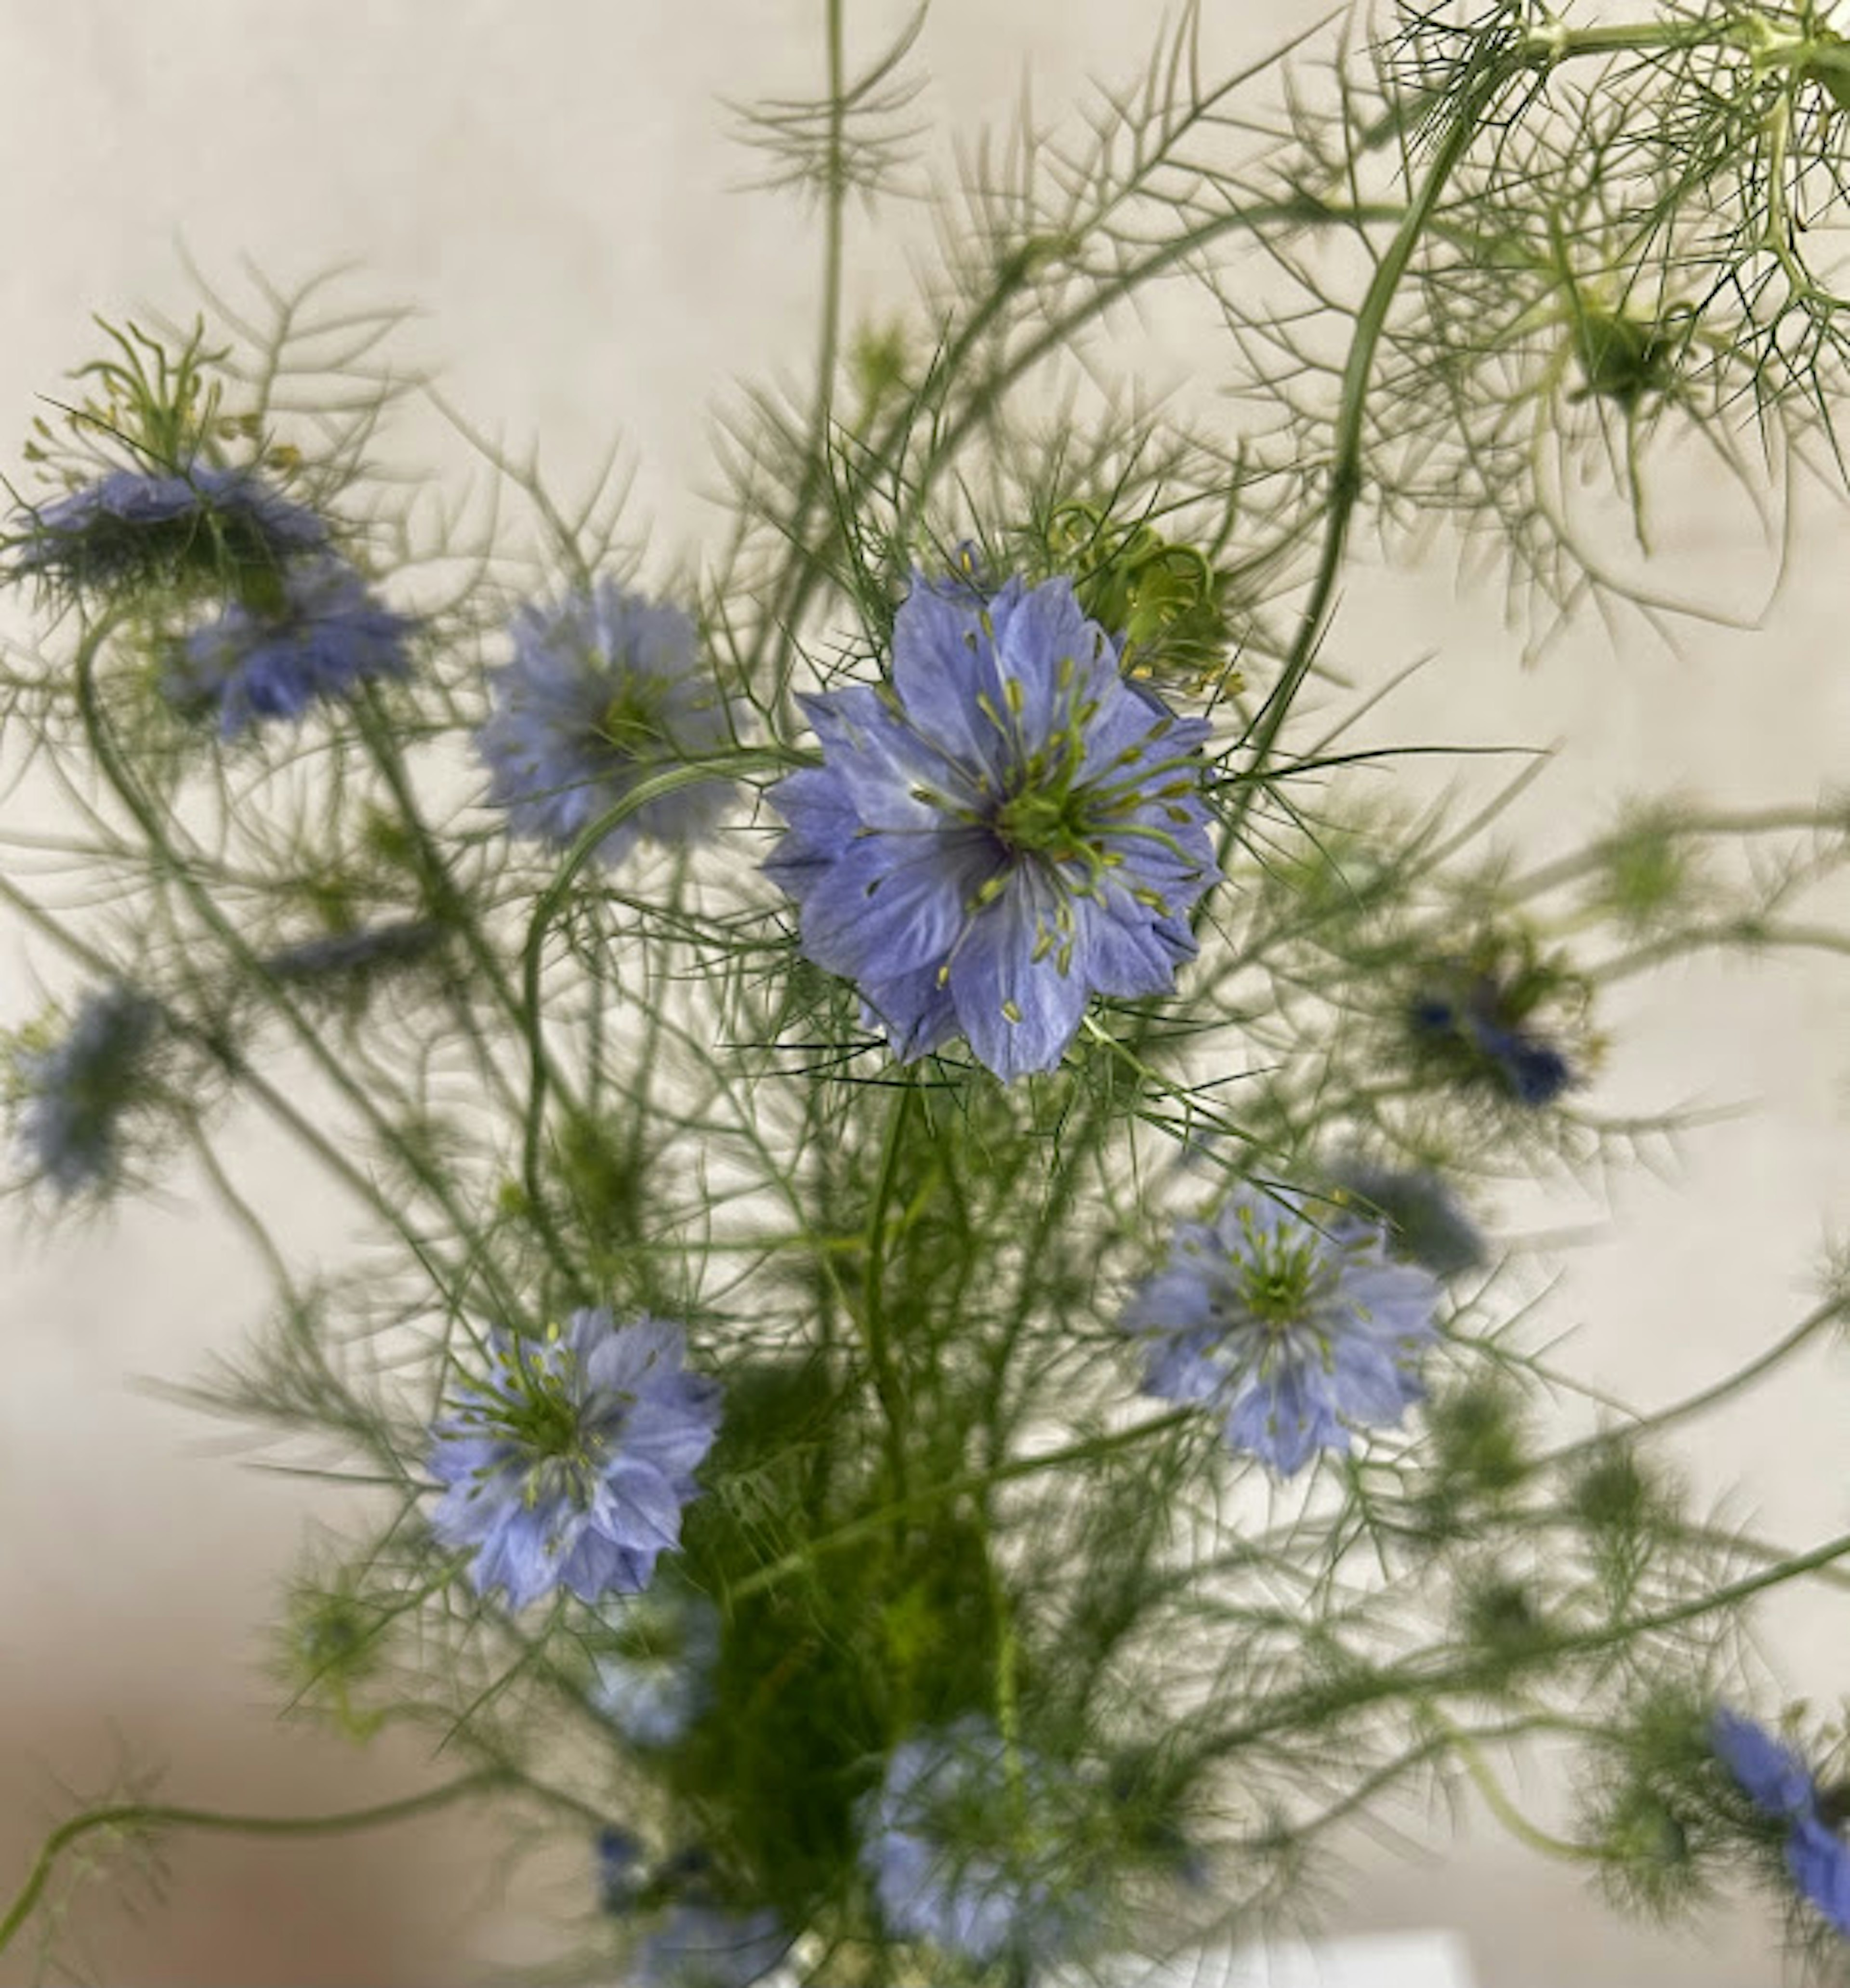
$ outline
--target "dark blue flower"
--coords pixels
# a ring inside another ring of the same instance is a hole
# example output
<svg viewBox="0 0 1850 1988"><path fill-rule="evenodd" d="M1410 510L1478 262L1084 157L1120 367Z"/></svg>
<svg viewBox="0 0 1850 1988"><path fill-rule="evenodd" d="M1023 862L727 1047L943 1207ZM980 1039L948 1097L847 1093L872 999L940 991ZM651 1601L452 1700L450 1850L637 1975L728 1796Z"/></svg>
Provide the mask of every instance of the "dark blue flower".
<svg viewBox="0 0 1850 1988"><path fill-rule="evenodd" d="M1424 993L1414 1002L1409 1016L1415 1036L1429 1042L1462 1047L1506 1094L1527 1107L1540 1109L1555 1102L1574 1080L1571 1067L1558 1050L1524 1027L1506 1020L1500 1013L1502 992L1495 982L1484 976L1461 996Z"/></svg>
<svg viewBox="0 0 1850 1988"><path fill-rule="evenodd" d="M415 960L434 949L442 941L442 927L428 920L401 919L297 942L263 957L261 965L274 979L288 984L357 977Z"/></svg>
<svg viewBox="0 0 1850 1988"><path fill-rule="evenodd" d="M863 1805L861 1863L873 1883L884 1925L895 1936L928 1940L945 1952L983 1965L1006 1953L1050 1959L1097 1918L1074 1871L1073 1830L1064 1827L1058 1778L1040 1757L1018 1746L1011 1757L995 1726L981 1716L969 1715L904 1741L891 1755L881 1787Z"/></svg>
<svg viewBox="0 0 1850 1988"><path fill-rule="evenodd" d="M25 1164L63 1198L110 1184L118 1168L120 1122L145 1074L144 1061L158 1032L161 1011L152 999L119 986L85 995L73 1025L60 1040L40 1046L25 1040L13 1047L12 1090L18 1142Z"/></svg>
<svg viewBox="0 0 1850 1988"><path fill-rule="evenodd" d="M1436 1338L1440 1286L1426 1269L1389 1259L1383 1226L1348 1213L1304 1214L1300 1198L1240 1190L1212 1222L1179 1225L1166 1267L1137 1289L1121 1321L1125 1330L1149 1341L1144 1391L1161 1398L1201 1404L1224 1415L1224 1438L1232 1451L1252 1452L1287 1477L1302 1468L1318 1448L1348 1449L1352 1426L1392 1425L1424 1392L1416 1365L1422 1348Z"/></svg>
<svg viewBox="0 0 1850 1988"><path fill-rule="evenodd" d="M692 1473L712 1445L720 1418L718 1383L685 1370L685 1338L679 1328L648 1318L618 1327L607 1310L583 1310L541 1341L494 1334L490 1378L465 1388L455 1415L437 1424L430 1469L447 1488L432 1518L433 1531L445 1545L478 1549L469 1572L479 1593L505 1589L509 1607L519 1610L561 1586L587 1602L647 1587L659 1554L678 1547L681 1509L698 1493Z"/></svg>
<svg viewBox="0 0 1850 1988"><path fill-rule="evenodd" d="M612 1825L600 1830L595 1840L599 1897L603 1910L614 1915L626 1915L635 1909L642 1896L645 1851L641 1841L627 1831Z"/></svg>
<svg viewBox="0 0 1850 1988"><path fill-rule="evenodd" d="M1481 1265L1486 1254L1483 1238L1456 1200L1448 1184L1431 1171L1393 1168L1363 1160L1351 1160L1333 1168L1333 1178L1341 1188L1361 1204L1358 1212L1385 1226L1395 1253L1419 1264L1442 1280Z"/></svg>
<svg viewBox="0 0 1850 1988"><path fill-rule="evenodd" d="M327 526L314 513L286 499L249 471L195 464L183 474L119 469L51 504L18 514L12 521L18 538L11 573L56 579L78 587L107 585L133 576L157 576L194 566L233 583L245 570L279 568L294 556L320 549L327 543Z"/></svg>
<svg viewBox="0 0 1850 1988"><path fill-rule="evenodd" d="M1084 616L1064 578L1032 589L1013 578L986 603L919 577L898 615L891 689L858 687L803 700L821 742L824 764L790 776L773 792L790 830L766 867L800 905L802 951L823 968L852 979L902 1062L918 1058L962 1033L979 1060L1006 1080L1057 1066L1093 995L1135 996L1165 993L1196 946L1186 915L1216 875L1200 753L1209 727L1175 715L1154 692L1124 679L1110 638Z"/></svg>
<svg viewBox="0 0 1850 1988"><path fill-rule="evenodd" d="M712 1673L718 1659L720 1639L719 1613L711 1601L698 1593L665 1591L659 1587L650 1594L624 1601L605 1617L610 1639L599 1638L591 1700L633 1744L644 1748L669 1746L682 1736L712 1699Z"/></svg>
<svg viewBox="0 0 1850 1988"><path fill-rule="evenodd" d="M409 668L405 645L417 624L377 603L353 567L331 556L299 563L282 573L276 600L262 608L235 603L215 621L191 634L170 657L161 681L164 695L184 709L216 712L222 736L229 739L262 720L297 718L315 702L343 699L368 680L405 675Z"/></svg>
<svg viewBox="0 0 1850 1988"><path fill-rule="evenodd" d="M739 1915L703 1904L681 1904L674 1908L664 1925L644 1941L637 1959L634 1979L637 1988L747 1988L776 1966L791 1943L775 1911L769 1908Z"/></svg>
<svg viewBox="0 0 1850 1988"><path fill-rule="evenodd" d="M730 736L727 712L715 681L700 661L695 624L678 607L649 603L606 579L570 593L557 608L522 607L511 624L514 661L490 674L493 713L477 735L479 753L491 772L490 803L507 809L513 833L566 847L650 778L724 747ZM731 790L724 782L703 779L649 800L607 833L597 846L598 860L614 864L643 836L664 844L686 844L708 832L728 804Z"/></svg>
<svg viewBox="0 0 1850 1988"><path fill-rule="evenodd" d="M1715 1754L1751 1803L1770 1821L1787 1826L1786 1861L1797 1889L1837 1931L1850 1936L1850 1846L1821 1814L1820 1793L1814 1777L1797 1753L1752 1721L1723 1707L1713 1714L1709 1738Z"/></svg>

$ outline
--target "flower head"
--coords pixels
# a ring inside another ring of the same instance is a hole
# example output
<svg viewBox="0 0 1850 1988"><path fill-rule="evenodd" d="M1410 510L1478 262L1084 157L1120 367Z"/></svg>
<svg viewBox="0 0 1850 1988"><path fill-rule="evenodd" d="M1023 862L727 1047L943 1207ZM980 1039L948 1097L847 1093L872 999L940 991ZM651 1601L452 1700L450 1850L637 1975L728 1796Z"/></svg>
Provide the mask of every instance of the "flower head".
<svg viewBox="0 0 1850 1988"><path fill-rule="evenodd" d="M1850 1846L1822 1813L1821 1793L1810 1770L1796 1753L1754 1723L1723 1707L1714 1712L1710 1724L1710 1743L1716 1756L1750 1802L1769 1822L1786 1826L1786 1863L1798 1890L1838 1932L1850 1936Z"/></svg>
<svg viewBox="0 0 1850 1988"><path fill-rule="evenodd" d="M1487 1077L1507 1096L1526 1107L1539 1110L1556 1101L1573 1082L1573 1070L1562 1052L1510 1015L1507 990L1488 975L1475 976L1467 985L1421 993L1410 1009L1409 1020L1416 1040L1462 1059L1469 1072Z"/></svg>
<svg viewBox="0 0 1850 1988"><path fill-rule="evenodd" d="M446 1546L476 1547L470 1574L479 1593L505 1588L509 1607L519 1610L561 1586L587 1602L647 1587L659 1554L678 1546L681 1510L698 1492L692 1474L713 1444L719 1419L718 1384L684 1369L684 1337L679 1328L646 1317L618 1327L607 1310L582 1310L543 1341L492 1335L493 1371L488 1381L466 1388L455 1414L436 1425L430 1468L447 1488L432 1518L433 1531Z"/></svg>
<svg viewBox="0 0 1850 1988"><path fill-rule="evenodd" d="M598 1831L594 1841L599 1899L604 1910L614 1915L626 1915L639 1905L643 1894L645 1851L641 1841L626 1829L608 1825Z"/></svg>
<svg viewBox="0 0 1850 1988"><path fill-rule="evenodd" d="M747 1988L776 1966L791 1943L775 1911L767 1908L742 1916L697 1902L675 1906L663 1925L645 1941L638 1956L634 1978L638 1988Z"/></svg>
<svg viewBox="0 0 1850 1988"><path fill-rule="evenodd" d="M293 557L326 546L326 526L314 513L281 496L249 471L194 464L182 474L118 468L51 504L15 515L18 545L12 566L12 576L33 576L56 580L81 590L137 577L168 577L194 570L233 583L242 572L277 568Z"/></svg>
<svg viewBox="0 0 1850 1988"><path fill-rule="evenodd" d="M521 607L511 624L514 660L490 674L494 712L478 735L478 749L491 774L490 803L507 809L514 833L566 847L651 777L723 746L729 735L729 718L717 686L700 664L695 624L678 607L652 604L605 579L571 593L557 608ZM702 780L651 800L610 830L597 846L600 860L615 864L643 836L666 844L688 843L709 831L729 798L723 783Z"/></svg>
<svg viewBox="0 0 1850 1988"><path fill-rule="evenodd" d="M1186 915L1215 875L1200 752L1209 727L1175 715L1154 692L1124 679L1110 637L1084 615L1064 578L1030 589L1016 577L984 604L965 587L918 579L896 619L891 691L861 686L803 700L821 742L824 764L789 776L773 796L790 828L766 869L800 904L802 951L820 966L851 979L902 1061L913 1060L962 1033L979 1060L1006 1080L1057 1066L1091 996L1162 994L1196 948Z"/></svg>
<svg viewBox="0 0 1850 1988"><path fill-rule="evenodd" d="M946 1952L983 1965L1007 1952L1050 1958L1097 1916L1074 1889L1071 1831L1060 1828L1060 1787L1047 1763L1020 1747L1010 1757L998 1732L986 1718L969 1715L905 1741L891 1755L882 1785L863 1806L861 1864L873 1882L881 1914L890 1932L930 1941Z"/></svg>
<svg viewBox="0 0 1850 1988"><path fill-rule="evenodd" d="M170 657L161 683L164 695L182 708L216 712L222 736L229 740L260 721L298 718L314 702L346 698L365 681L408 674L407 641L417 624L377 603L353 567L331 556L299 563L282 572L273 602L261 608L239 602L229 607L217 620L190 634Z"/></svg>
<svg viewBox="0 0 1850 1988"><path fill-rule="evenodd" d="M1387 1231L1393 1253L1421 1265L1442 1280L1481 1265L1486 1256L1484 1240L1442 1177L1428 1170L1397 1168L1353 1158L1334 1168L1333 1177L1344 1192L1361 1205L1358 1212L1380 1222Z"/></svg>
<svg viewBox="0 0 1850 1988"><path fill-rule="evenodd" d="M61 1039L39 1044L27 1038L14 1044L9 1092L14 1107L16 1138L25 1163L63 1199L110 1184L119 1165L120 1121L144 1076L146 1057L158 1033L161 1012L154 1001L123 986L86 993L73 1024Z"/></svg>
<svg viewBox="0 0 1850 1988"><path fill-rule="evenodd" d="M1223 1414L1229 1449L1256 1455L1284 1476L1296 1473L1319 1448L1348 1449L1352 1426L1392 1425L1423 1391L1416 1368L1419 1351L1435 1337L1440 1286L1426 1269L1389 1259L1383 1226L1345 1213L1315 1221L1301 1212L1297 1196L1264 1196L1242 1189L1212 1222L1179 1225L1166 1266L1136 1290L1121 1320L1124 1329L1149 1341L1144 1391L1163 1399L1202 1404Z"/></svg>
<svg viewBox="0 0 1850 1988"><path fill-rule="evenodd" d="M667 1747L681 1738L711 1700L712 1672L719 1653L720 1625L718 1611L705 1595L658 1590L626 1601L607 1618L608 1640L600 1639L591 1700L636 1746Z"/></svg>

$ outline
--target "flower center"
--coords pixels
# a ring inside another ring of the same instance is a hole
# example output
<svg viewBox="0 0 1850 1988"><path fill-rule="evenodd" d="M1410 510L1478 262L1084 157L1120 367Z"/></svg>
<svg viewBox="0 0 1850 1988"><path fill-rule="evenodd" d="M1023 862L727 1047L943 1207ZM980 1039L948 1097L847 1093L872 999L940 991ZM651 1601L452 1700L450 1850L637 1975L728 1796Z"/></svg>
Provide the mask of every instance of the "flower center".
<svg viewBox="0 0 1850 1988"><path fill-rule="evenodd" d="M1236 1289L1240 1305L1246 1314L1275 1338L1307 1320L1322 1271L1317 1236L1260 1235L1250 1221L1247 1222L1250 1254L1236 1269Z"/></svg>
<svg viewBox="0 0 1850 1988"><path fill-rule="evenodd" d="M665 741L661 719L662 695L656 687L634 677L624 681L606 705L594 729L596 737L622 757L634 759L651 756Z"/></svg>
<svg viewBox="0 0 1850 1988"><path fill-rule="evenodd" d="M1082 859L1088 825L1086 810L1076 789L1064 781L1054 786L1028 786L1003 803L993 819L992 830L1012 855L1043 856L1056 863Z"/></svg>

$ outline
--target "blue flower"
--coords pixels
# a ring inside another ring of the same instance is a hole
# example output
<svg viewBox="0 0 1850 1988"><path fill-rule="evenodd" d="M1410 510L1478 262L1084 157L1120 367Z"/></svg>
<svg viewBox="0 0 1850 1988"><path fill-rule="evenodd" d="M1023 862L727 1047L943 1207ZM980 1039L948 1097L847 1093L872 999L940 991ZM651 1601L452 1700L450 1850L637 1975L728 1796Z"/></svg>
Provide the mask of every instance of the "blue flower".
<svg viewBox="0 0 1850 1988"><path fill-rule="evenodd" d="M790 827L766 870L800 903L802 951L820 966L855 981L872 1023L883 1026L900 1060L911 1061L962 1033L979 1060L1005 1080L1057 1066L1092 995L1135 996L1165 993L1196 946L1186 915L1216 875L1200 752L1209 726L1175 716L1153 691L1124 679L1110 637L1083 614L1064 578L1031 588L1013 578L985 605L963 587L916 579L895 622L891 688L858 687L802 700L821 742L824 763L783 779L772 796Z"/></svg>
<svg viewBox="0 0 1850 1988"><path fill-rule="evenodd" d="M1167 1266L1135 1291L1121 1322L1124 1329L1150 1341L1144 1388L1149 1395L1183 1403L1199 1402L1225 1415L1224 1437L1230 1450L1252 1452L1287 1477L1303 1467L1318 1448L1348 1449L1352 1426L1392 1425L1424 1391L1416 1369L1419 1354L1434 1338L1441 1286L1426 1269L1389 1259L1383 1226L1347 1213L1313 1219L1301 1212L1300 1197L1262 1195L1244 1188L1231 1199L1212 1225L1188 1222L1178 1226Z"/></svg>
<svg viewBox="0 0 1850 1988"><path fill-rule="evenodd" d="M319 936L284 947L264 957L260 965L274 979L292 984L362 975L416 960L434 949L443 938L443 928L431 921L406 918Z"/></svg>
<svg viewBox="0 0 1850 1988"><path fill-rule="evenodd" d="M1385 1227L1395 1253L1421 1265L1442 1280L1481 1265L1486 1254L1483 1239L1442 1178L1430 1171L1396 1168L1360 1159L1346 1161L1332 1170L1338 1186L1362 1205L1359 1212Z"/></svg>
<svg viewBox="0 0 1850 1988"><path fill-rule="evenodd" d="M635 1909L642 1896L645 1851L641 1841L627 1830L608 1825L599 1831L595 1840L599 1898L604 1911L614 1915L625 1915Z"/></svg>
<svg viewBox="0 0 1850 1988"><path fill-rule="evenodd" d="M18 1043L12 1051L12 1091L18 1142L26 1165L66 1199L86 1189L109 1185L118 1169L120 1121L144 1075L144 1061L158 1032L161 1011L151 999L118 986L86 994L73 1023L61 1040L41 1046Z"/></svg>
<svg viewBox="0 0 1850 1988"><path fill-rule="evenodd" d="M1771 1821L1787 1826L1786 1861L1797 1889L1837 1931L1850 1936L1850 1844L1824 1819L1817 1782L1799 1756L1754 1722L1723 1707L1713 1714L1709 1729L1712 1750L1749 1800Z"/></svg>
<svg viewBox="0 0 1850 1988"><path fill-rule="evenodd" d="M891 1753L881 1787L863 1805L861 1863L871 1879L888 1930L901 1937L921 1939L982 1966L1007 1952L1049 1959L1097 1918L1075 1878L1074 1831L1060 1827L1060 1790L1054 1773L1037 1755L1018 1746L1011 1759L996 1728L973 1713L905 1741Z"/></svg>
<svg viewBox="0 0 1850 1988"><path fill-rule="evenodd" d="M365 681L408 674L405 644L417 624L377 603L353 567L330 556L299 563L282 573L277 600L264 608L235 603L215 622L189 634L171 657L161 680L163 694L182 708L217 711L222 736L229 740L259 721L299 718L314 702L344 698Z"/></svg>
<svg viewBox="0 0 1850 1988"><path fill-rule="evenodd" d="M278 568L293 556L321 549L328 539L326 526L314 513L282 497L249 471L195 464L182 474L117 469L53 503L15 515L13 522L19 537L12 574L52 577L79 588L108 584L134 575L158 576L195 566L233 583L242 570Z"/></svg>
<svg viewBox="0 0 1850 1988"><path fill-rule="evenodd" d="M1436 1043L1462 1046L1509 1096L1527 1107L1540 1109L1554 1103L1573 1082L1573 1071L1565 1057L1551 1044L1501 1016L1502 990L1488 977L1482 977L1462 996L1426 993L1415 1001L1409 1016L1415 1036Z"/></svg>
<svg viewBox="0 0 1850 1988"><path fill-rule="evenodd" d="M633 1744L644 1748L669 1746L681 1737L712 1699L712 1673L719 1656L720 1624L718 1609L703 1595L659 1590L624 1602L607 1621L612 1635L609 1645L599 1640L591 1700Z"/></svg>
<svg viewBox="0 0 1850 1988"><path fill-rule="evenodd" d="M698 1493L692 1473L712 1446L719 1424L719 1384L684 1369L685 1338L679 1328L646 1317L619 1328L607 1310L581 1310L541 1341L492 1334L493 1374L485 1384L466 1387L455 1415L436 1425L430 1469L446 1489L432 1518L433 1531L445 1545L477 1548L470 1576L481 1594L502 1587L516 1611L562 1586L587 1602L647 1587L660 1554L678 1546L681 1510Z"/></svg>
<svg viewBox="0 0 1850 1988"><path fill-rule="evenodd" d="M634 1980L638 1988L746 1988L775 1968L791 1944L775 1911L768 1908L739 1916L701 1903L676 1905L664 1925L644 1942L637 1959Z"/></svg>
<svg viewBox="0 0 1850 1988"><path fill-rule="evenodd" d="M514 661L490 674L493 713L478 735L478 749L491 774L490 803L507 809L512 833L566 847L651 777L724 747L730 735L727 711L715 681L700 664L695 624L678 607L652 604L605 579L571 593L556 609L520 608L511 624ZM609 831L597 845L598 860L614 864L643 836L664 844L686 844L707 833L728 803L730 789L722 782L702 780L651 800Z"/></svg>

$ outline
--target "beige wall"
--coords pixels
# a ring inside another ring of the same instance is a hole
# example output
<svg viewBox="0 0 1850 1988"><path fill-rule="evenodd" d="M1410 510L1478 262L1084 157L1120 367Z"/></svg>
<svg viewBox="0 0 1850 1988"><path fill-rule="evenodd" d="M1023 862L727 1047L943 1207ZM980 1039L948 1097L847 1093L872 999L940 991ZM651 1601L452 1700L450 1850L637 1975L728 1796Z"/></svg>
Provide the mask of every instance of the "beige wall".
<svg viewBox="0 0 1850 1988"><path fill-rule="evenodd" d="M570 473L619 422L638 468L637 516L658 516L665 543L701 529L708 409L733 381L803 363L816 258L800 213L730 191L751 167L723 142L719 96L813 83L819 6L807 0L384 0L0 1L0 458L10 463L33 403L90 345L89 312L187 303L177 251L231 281L245 251L282 279L357 258L357 294L422 306L408 349L442 358L453 398ZM428 1780L425 1763L277 1728L254 1640L307 1519L339 1503L240 1467L225 1432L134 1391L125 1375L183 1377L244 1331L259 1286L232 1245L200 1251L205 1217L185 1205L143 1209L57 1241L12 1240L0 1256L0 1886L68 1798L119 1787L122 1766L161 1766L170 1799L279 1812L364 1801ZM1803 1308L1803 1273L1850 1185L1843 1100L1847 986L1826 968L1689 969L1662 986L1628 990L1605 1104L1764 1100L1758 1117L1703 1134L1673 1186L1642 1175L1617 1192L1618 1222L1575 1257L1554 1311L1591 1373L1642 1399L1666 1398L1744 1357ZM1847 727L1841 519L1817 507L1788 597L1757 633L1693 628L1681 656L1639 642L1617 668L1597 631L1522 674L1490 601L1454 607L1449 573L1358 578L1337 638L1352 666L1387 669L1436 645L1440 659L1378 722L1380 738L1567 743L1525 819L1541 843L1599 823L1625 791L1694 783L1742 802L1807 795L1838 771ZM174 1844L163 1902L80 1913L96 1979L137 1983L430 1984L526 1948L518 1916L497 1905L482 1835L445 1821L330 1847ZM1756 1905L1720 1915L1699 1938L1618 1926L1566 1873L1507 1846L1478 1813L1449 1860L1357 1842L1354 1882L1330 1892L1333 1922L1350 1930L1449 1924L1463 1929L1483 1988L1767 1988L1780 1977L1774 1920ZM1040 115L1056 113L1089 69L1121 76L1154 24L1137 0L938 0L924 51L940 82L927 106L944 128L1006 114L1029 58ZM1844 1526L1842 1365L1820 1360L1708 1437L1690 1474L1770 1534L1817 1537ZM1795 1690L1842 1689L1843 1615L1808 1605L1767 1650ZM1225 0L1210 38L1231 54L1317 15L1308 0ZM1703 573L1736 556L1739 526L1693 483L1670 525ZM850 259L860 295L891 294L903 262L891 238L860 235ZM33 999L25 951L8 934L0 952L0 1013ZM901 10L869 0L850 9L864 46ZM341 1249L339 1212L314 1209L321 1247ZM1413 1838L1442 1840L1443 1818L1405 1815ZM281 1158L259 1147L249 1163L275 1179Z"/></svg>

